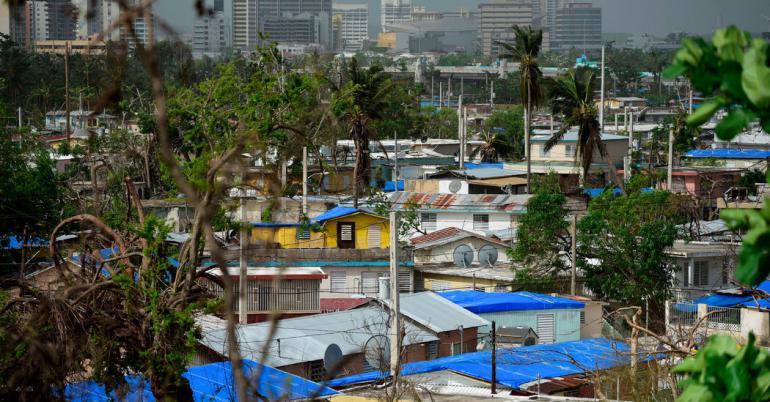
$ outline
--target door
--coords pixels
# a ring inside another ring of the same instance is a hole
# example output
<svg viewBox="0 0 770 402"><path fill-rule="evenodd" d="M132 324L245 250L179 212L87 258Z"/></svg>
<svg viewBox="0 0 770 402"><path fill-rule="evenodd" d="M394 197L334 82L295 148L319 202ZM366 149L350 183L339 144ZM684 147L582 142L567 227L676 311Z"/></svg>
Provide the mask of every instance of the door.
<svg viewBox="0 0 770 402"><path fill-rule="evenodd" d="M554 314L539 314L536 316L537 324L537 334L539 338L539 344L547 344L554 343Z"/></svg>
<svg viewBox="0 0 770 402"><path fill-rule="evenodd" d="M373 224L367 228L367 238L368 248L381 248L382 224Z"/></svg>
<svg viewBox="0 0 770 402"><path fill-rule="evenodd" d="M338 222L337 226L338 242L337 240L338 248L343 249L355 249L355 222Z"/></svg>

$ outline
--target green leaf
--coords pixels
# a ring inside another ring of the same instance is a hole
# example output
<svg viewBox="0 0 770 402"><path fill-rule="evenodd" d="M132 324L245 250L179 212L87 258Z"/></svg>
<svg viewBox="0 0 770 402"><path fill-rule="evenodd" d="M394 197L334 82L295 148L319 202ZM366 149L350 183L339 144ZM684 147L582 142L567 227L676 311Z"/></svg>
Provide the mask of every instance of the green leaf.
<svg viewBox="0 0 770 402"><path fill-rule="evenodd" d="M686 121L689 126L694 127L700 126L708 121L718 109L724 105L724 98L719 97L712 100L701 105L694 113L687 117Z"/></svg>
<svg viewBox="0 0 770 402"><path fill-rule="evenodd" d="M706 367L705 360L701 358L689 357L679 364L672 369L672 373L696 373L702 371Z"/></svg>
<svg viewBox="0 0 770 402"><path fill-rule="evenodd" d="M770 272L770 257L767 246L763 244L755 245L744 243L739 256L739 262L736 271L736 279L743 284L750 286L755 286L765 280Z"/></svg>
<svg viewBox="0 0 770 402"><path fill-rule="evenodd" d="M720 139L727 141L731 140L745 128L750 123L750 115L741 108L736 108L731 110L726 117L719 122L715 129L716 133Z"/></svg>
<svg viewBox="0 0 770 402"><path fill-rule="evenodd" d="M725 209L720 212L720 218L723 219L730 228L735 230L740 229L745 229L749 227L751 221L761 219L759 212L754 210L740 209Z"/></svg>
<svg viewBox="0 0 770 402"><path fill-rule="evenodd" d="M718 52L719 57L723 60L730 61L734 61L741 63L744 56L743 51L744 48L747 44L747 38L744 32L733 26L726 28L717 30L712 37L712 41Z"/></svg>
<svg viewBox="0 0 770 402"><path fill-rule="evenodd" d="M671 65L664 70L662 74L663 78L671 80L675 79L679 77L685 73L689 69L685 64L677 62Z"/></svg>
<svg viewBox="0 0 770 402"><path fill-rule="evenodd" d="M767 49L769 45L767 42L761 39L755 39L745 56L743 62L742 84L744 91L751 102L759 109L764 109L770 106L770 67L767 66Z"/></svg>
<svg viewBox="0 0 770 402"><path fill-rule="evenodd" d="M714 396L707 386L699 384L695 384L687 386L683 393L678 397L678 402L709 402L714 401Z"/></svg>

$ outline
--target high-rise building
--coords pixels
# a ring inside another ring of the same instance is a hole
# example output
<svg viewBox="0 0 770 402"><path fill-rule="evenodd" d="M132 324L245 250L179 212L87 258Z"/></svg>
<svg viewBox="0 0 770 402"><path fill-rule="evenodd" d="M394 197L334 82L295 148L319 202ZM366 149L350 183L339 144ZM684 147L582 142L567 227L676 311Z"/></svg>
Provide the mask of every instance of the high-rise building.
<svg viewBox="0 0 770 402"><path fill-rule="evenodd" d="M117 0L98 0L102 3L98 6L101 12L101 33L100 37L105 41L126 41L131 47L135 43L133 34L136 36L136 41L143 44L149 43L150 38L155 36L155 19L151 17L151 21L145 22L144 17L137 17L132 22L133 36L130 30L121 25L116 27L116 22L120 17L121 11ZM128 0L129 6L136 5L139 0Z"/></svg>
<svg viewBox="0 0 770 402"><path fill-rule="evenodd" d="M368 4L333 4L333 10L334 18L339 17L338 41L336 50L353 51L362 50L364 42L368 39Z"/></svg>
<svg viewBox="0 0 770 402"><path fill-rule="evenodd" d="M47 25L47 37L39 39L62 40L72 40L76 38L78 18L78 10L71 0L48 0L46 1L33 1L33 3L46 3Z"/></svg>
<svg viewBox="0 0 770 402"><path fill-rule="evenodd" d="M482 54L489 56L497 56L499 51L496 41L505 41L515 39L511 28L513 25L526 26L531 26L533 21L534 9L532 0L491 0L487 2L479 4L480 15L479 18L479 32Z"/></svg>
<svg viewBox="0 0 770 402"><path fill-rule="evenodd" d="M601 48L602 42L602 17L601 8L593 7L591 3L571 3L556 11L555 22L555 29L551 36L552 48L558 50L577 49L582 50L597 49Z"/></svg>
<svg viewBox="0 0 770 402"><path fill-rule="evenodd" d="M232 39L233 47L245 51L254 51L258 43L259 22L257 16L257 10L258 0L233 0L232 11Z"/></svg>
<svg viewBox="0 0 770 402"><path fill-rule="evenodd" d="M214 56L220 55L223 51L233 46L232 23L232 7L223 0L207 0L204 4L212 11L212 15L207 15L200 18L195 22L193 30L192 47L193 54L197 57L205 55Z"/></svg>
<svg viewBox="0 0 770 402"><path fill-rule="evenodd" d="M412 7L411 0L381 0L381 28L382 32L389 32L388 26L392 24L397 24L407 22L411 20Z"/></svg>
<svg viewBox="0 0 770 402"><path fill-rule="evenodd" d="M332 27L331 23L332 9L332 0L257 0L257 13L259 24L259 31L268 36L268 40L284 44L290 43L295 44L319 44L328 49L332 48ZM292 32L289 27L294 27L300 31ZM308 36L310 31L314 31L313 36Z"/></svg>

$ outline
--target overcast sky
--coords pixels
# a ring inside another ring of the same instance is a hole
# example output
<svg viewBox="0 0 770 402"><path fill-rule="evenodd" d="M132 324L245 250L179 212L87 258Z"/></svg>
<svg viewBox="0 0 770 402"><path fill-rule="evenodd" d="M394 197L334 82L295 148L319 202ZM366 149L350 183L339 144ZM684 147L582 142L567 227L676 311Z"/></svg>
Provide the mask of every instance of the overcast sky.
<svg viewBox="0 0 770 402"><path fill-rule="evenodd" d="M770 22L764 16L770 17L770 0L593 0L594 5L603 8L603 32L646 33L656 35L662 35L672 32L684 32L702 34L712 32L720 21L722 25L733 24L752 32L768 31ZM193 5L195 0L159 0L156 10L159 15L182 32L190 32L194 16ZM476 9L481 0L413 0L413 5L423 5L432 10L446 11L464 8ZM340 3L369 3L371 32L377 32L379 23L379 0L339 0Z"/></svg>

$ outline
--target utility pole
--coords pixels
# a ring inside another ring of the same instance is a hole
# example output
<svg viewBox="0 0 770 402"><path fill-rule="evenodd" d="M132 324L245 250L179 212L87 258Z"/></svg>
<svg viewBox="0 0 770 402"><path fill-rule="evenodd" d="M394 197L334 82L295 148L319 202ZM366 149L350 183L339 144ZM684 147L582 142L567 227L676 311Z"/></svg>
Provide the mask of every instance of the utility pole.
<svg viewBox="0 0 770 402"><path fill-rule="evenodd" d="M491 81L490 92L490 107L494 107L494 100L495 96L494 87L494 81Z"/></svg>
<svg viewBox="0 0 770 402"><path fill-rule="evenodd" d="M465 150L463 142L464 135L465 123L463 118L462 101L463 101L462 96L459 96L458 103L458 132L459 150L458 154L459 164L459 169L464 169Z"/></svg>
<svg viewBox="0 0 770 402"><path fill-rule="evenodd" d="M398 142L397 133L394 129L394 143L395 147L394 154L394 165L393 180L395 184L395 191L398 191L398 151L399 153Z"/></svg>
<svg viewBox="0 0 770 402"><path fill-rule="evenodd" d="M78 112L79 116L79 128L85 128L83 120L83 106L82 95L82 91L79 91L79 108Z"/></svg>
<svg viewBox="0 0 770 402"><path fill-rule="evenodd" d="M304 216L308 216L308 203L307 199L308 191L308 168L307 147L303 145L303 154L302 152L303 160L303 178L302 185L303 189L302 208L302 212Z"/></svg>
<svg viewBox="0 0 770 402"><path fill-rule="evenodd" d="M431 107L435 106L434 93L434 77L432 73L431 78L431 89L430 93L431 97Z"/></svg>
<svg viewBox="0 0 770 402"><path fill-rule="evenodd" d="M614 123L615 129L615 133L619 132L618 131L619 126L618 123L618 114L616 113L615 112L614 119L615 125Z"/></svg>
<svg viewBox="0 0 770 402"><path fill-rule="evenodd" d="M439 94L439 105L438 109L441 109L443 106L443 82L440 82Z"/></svg>
<svg viewBox="0 0 770 402"><path fill-rule="evenodd" d="M21 129L22 127L23 122L22 121L22 108L20 107L18 107L18 128Z"/></svg>
<svg viewBox="0 0 770 402"><path fill-rule="evenodd" d="M576 251L577 217L574 213L571 216L571 294L576 296L576 277L577 273L576 258Z"/></svg>
<svg viewBox="0 0 770 402"><path fill-rule="evenodd" d="M605 98L605 46L603 43L601 51L601 70L600 107L600 117L599 115L600 123L600 132L603 133L604 129L604 120Z"/></svg>
<svg viewBox="0 0 770 402"><path fill-rule="evenodd" d="M689 87L689 103L688 107L689 111L689 114L692 115L693 111L693 94L692 85L690 82Z"/></svg>
<svg viewBox="0 0 770 402"><path fill-rule="evenodd" d="M70 145L70 116L69 93L69 42L66 42L65 47L64 59L65 69L65 102L66 124L66 132L65 132L67 144Z"/></svg>
<svg viewBox="0 0 770 402"><path fill-rule="evenodd" d="M674 130L672 127L668 132L668 178L667 176L668 181L666 182L668 187L667 190L672 191L673 178L674 174Z"/></svg>
<svg viewBox="0 0 770 402"><path fill-rule="evenodd" d="M399 370L401 343L400 310L400 301L398 275L399 266L398 239L399 218L397 211L393 210L389 212L390 230L390 288L391 296L390 301L391 305L390 324L391 335L390 340L390 362L391 374L395 381Z"/></svg>
<svg viewBox="0 0 770 402"><path fill-rule="evenodd" d="M496 385L496 381L497 377L496 368L496 322L493 320L491 324L491 377L491 394L497 394Z"/></svg>
<svg viewBox="0 0 770 402"><path fill-rule="evenodd" d="M245 177L242 173L241 180L241 197L240 201L241 217L241 223L239 251L240 262L239 267L239 321L242 324L246 324L248 316L247 311L247 282L248 278L246 256L246 248L248 241L248 235L246 225L246 205L245 200L246 196L246 192L244 180Z"/></svg>

